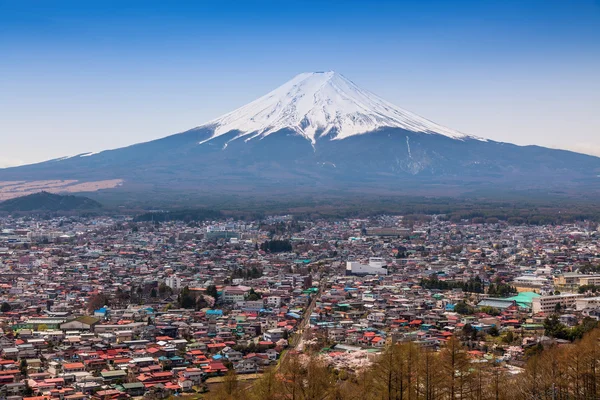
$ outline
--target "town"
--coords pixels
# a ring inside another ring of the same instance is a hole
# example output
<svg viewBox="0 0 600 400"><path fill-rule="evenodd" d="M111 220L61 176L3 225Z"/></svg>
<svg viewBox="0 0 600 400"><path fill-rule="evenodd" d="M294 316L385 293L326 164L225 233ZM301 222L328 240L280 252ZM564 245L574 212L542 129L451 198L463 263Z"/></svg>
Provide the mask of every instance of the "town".
<svg viewBox="0 0 600 400"><path fill-rule="evenodd" d="M471 363L491 363L508 375L524 374L528 358L543 347L569 345L595 328L600 317L600 234L597 224L586 222L558 225L512 225L502 221L451 221L442 214L412 218L386 215L357 219L305 219L283 214L258 220L169 221L137 221L129 216L1 217L0 226L0 397L8 399L118 399L135 397L210 396L234 374L238 383L250 386L266 372L274 370L296 354L314 354L328 369L354 375L372 368L389 345L408 343L438 353L453 337L464 345Z"/></svg>

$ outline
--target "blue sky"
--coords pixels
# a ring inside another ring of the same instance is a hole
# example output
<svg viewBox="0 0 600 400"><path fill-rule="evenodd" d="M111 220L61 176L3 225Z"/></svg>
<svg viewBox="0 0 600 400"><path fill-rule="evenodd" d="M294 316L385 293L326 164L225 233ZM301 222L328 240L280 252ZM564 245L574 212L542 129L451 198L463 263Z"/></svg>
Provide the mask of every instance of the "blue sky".
<svg viewBox="0 0 600 400"><path fill-rule="evenodd" d="M572 149L600 156L600 0L406 1L150 1L55 1L0 0L0 167L122 146L161 137L194 127L242 105L271 90L302 71L334 70L391 102L434 121L466 133L503 141Z"/></svg>

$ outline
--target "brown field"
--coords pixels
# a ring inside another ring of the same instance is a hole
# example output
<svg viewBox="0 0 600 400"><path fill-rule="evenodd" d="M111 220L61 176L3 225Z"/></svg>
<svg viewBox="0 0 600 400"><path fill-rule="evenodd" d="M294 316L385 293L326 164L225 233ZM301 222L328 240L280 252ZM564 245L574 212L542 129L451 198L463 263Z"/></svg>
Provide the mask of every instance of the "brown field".
<svg viewBox="0 0 600 400"><path fill-rule="evenodd" d="M123 179L107 180L86 182L82 182L75 180L51 180L29 181L0 181L0 201L2 201L43 191L54 193L67 193L90 192L106 189L110 189L119 186L123 183Z"/></svg>

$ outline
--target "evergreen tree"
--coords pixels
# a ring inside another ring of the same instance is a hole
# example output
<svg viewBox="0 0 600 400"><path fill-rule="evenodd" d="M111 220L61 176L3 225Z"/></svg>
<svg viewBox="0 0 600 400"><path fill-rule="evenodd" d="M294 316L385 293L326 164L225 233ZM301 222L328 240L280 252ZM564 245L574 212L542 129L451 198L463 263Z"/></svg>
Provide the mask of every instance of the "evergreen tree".
<svg viewBox="0 0 600 400"><path fill-rule="evenodd" d="M191 294L188 286L185 286L182 290L179 296L179 307L184 309L193 308L195 307L196 301L193 295Z"/></svg>
<svg viewBox="0 0 600 400"><path fill-rule="evenodd" d="M28 375L28 367L27 360L25 359L21 359L19 369L20 373L23 378L26 378Z"/></svg>
<svg viewBox="0 0 600 400"><path fill-rule="evenodd" d="M218 299L218 293L217 289L215 285L209 285L206 290L207 295L211 296L212 297L216 300Z"/></svg>

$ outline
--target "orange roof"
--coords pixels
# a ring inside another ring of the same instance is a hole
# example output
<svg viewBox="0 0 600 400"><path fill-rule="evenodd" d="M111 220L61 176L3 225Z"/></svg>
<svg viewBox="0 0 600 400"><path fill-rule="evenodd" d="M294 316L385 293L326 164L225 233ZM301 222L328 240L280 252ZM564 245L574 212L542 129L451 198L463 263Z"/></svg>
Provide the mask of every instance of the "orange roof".
<svg viewBox="0 0 600 400"><path fill-rule="evenodd" d="M66 369L83 368L85 367L83 363L79 362L75 362L77 363L71 363L63 364L63 368Z"/></svg>

